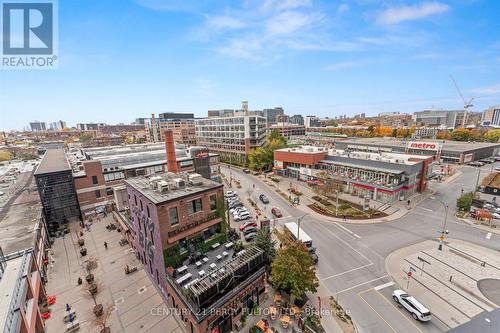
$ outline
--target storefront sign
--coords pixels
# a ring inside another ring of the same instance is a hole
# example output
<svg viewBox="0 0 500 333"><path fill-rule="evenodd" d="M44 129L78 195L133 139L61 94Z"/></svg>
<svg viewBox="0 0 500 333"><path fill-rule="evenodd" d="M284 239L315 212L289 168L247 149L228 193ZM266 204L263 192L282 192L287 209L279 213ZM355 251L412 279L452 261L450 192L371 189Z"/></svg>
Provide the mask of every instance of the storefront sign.
<svg viewBox="0 0 500 333"><path fill-rule="evenodd" d="M407 143L407 149L429 150L433 151L437 151L441 150L441 143L439 142L431 142L415 141L411 141Z"/></svg>
<svg viewBox="0 0 500 333"><path fill-rule="evenodd" d="M305 168L301 167L300 170L300 174L305 175L312 176L312 170L308 168Z"/></svg>

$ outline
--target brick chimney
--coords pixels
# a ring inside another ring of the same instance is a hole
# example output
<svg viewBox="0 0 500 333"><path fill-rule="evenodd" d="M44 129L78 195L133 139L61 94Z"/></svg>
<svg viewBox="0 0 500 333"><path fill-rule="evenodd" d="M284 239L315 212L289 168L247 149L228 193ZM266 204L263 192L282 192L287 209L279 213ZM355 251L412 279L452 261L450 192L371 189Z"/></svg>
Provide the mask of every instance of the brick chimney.
<svg viewBox="0 0 500 333"><path fill-rule="evenodd" d="M165 130L164 134L165 138L165 145L167 161L167 168L168 172L178 173L177 164L176 157L174 140L173 135L173 131L171 130Z"/></svg>

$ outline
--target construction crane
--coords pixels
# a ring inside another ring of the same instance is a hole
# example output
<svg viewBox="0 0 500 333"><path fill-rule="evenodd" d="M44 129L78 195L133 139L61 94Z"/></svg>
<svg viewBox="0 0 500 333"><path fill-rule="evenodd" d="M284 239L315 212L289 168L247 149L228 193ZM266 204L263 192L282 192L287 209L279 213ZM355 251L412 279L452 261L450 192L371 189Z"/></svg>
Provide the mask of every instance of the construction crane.
<svg viewBox="0 0 500 333"><path fill-rule="evenodd" d="M462 122L462 127L465 127L468 114L468 109L472 107L473 107L473 102L474 98L472 98L467 102L462 93L456 81L452 75L450 73L450 77L454 84L464 104L464 114Z"/></svg>

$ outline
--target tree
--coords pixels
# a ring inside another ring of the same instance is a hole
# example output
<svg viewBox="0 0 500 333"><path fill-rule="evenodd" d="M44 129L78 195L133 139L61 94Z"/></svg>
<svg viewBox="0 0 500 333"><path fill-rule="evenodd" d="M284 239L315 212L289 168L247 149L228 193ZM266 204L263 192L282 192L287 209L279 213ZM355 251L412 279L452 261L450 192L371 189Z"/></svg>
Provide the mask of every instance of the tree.
<svg viewBox="0 0 500 333"><path fill-rule="evenodd" d="M90 142L92 140L93 136L91 134L87 133L84 133L80 135L79 140L82 144L86 144Z"/></svg>
<svg viewBox="0 0 500 333"><path fill-rule="evenodd" d="M491 129L484 133L483 137L486 141L493 142L495 143L499 141L500 137L500 129Z"/></svg>
<svg viewBox="0 0 500 333"><path fill-rule="evenodd" d="M276 251L275 246L276 242L272 240L270 230L266 228L258 231L254 241L255 245L265 252L264 254L266 265L270 265L276 257Z"/></svg>
<svg viewBox="0 0 500 333"><path fill-rule="evenodd" d="M470 131L464 128L458 128L451 133L451 136L452 140L457 141L470 141L471 139L471 135Z"/></svg>
<svg viewBox="0 0 500 333"><path fill-rule="evenodd" d="M457 201L456 205L458 210L463 211L469 211L472 204L472 200L474 196L475 195L471 192L469 192L462 195L458 198L457 197Z"/></svg>
<svg viewBox="0 0 500 333"><path fill-rule="evenodd" d="M270 134L268 138L268 143L264 147L260 147L250 152L248 156L249 163L249 167L254 170L266 170L272 168L274 161L274 151L278 149L285 148L287 144L287 139L283 136L277 131L273 130Z"/></svg>
<svg viewBox="0 0 500 333"><path fill-rule="evenodd" d="M11 153L7 151L0 151L0 162L6 161L10 161L12 158L13 157Z"/></svg>
<svg viewBox="0 0 500 333"><path fill-rule="evenodd" d="M300 298L306 292L315 292L318 285L318 281L315 273L315 269L313 261L308 252L304 244L299 241L294 241L281 248L278 252L276 257L271 266L271 280L274 286L279 289L290 291L293 297Z"/></svg>

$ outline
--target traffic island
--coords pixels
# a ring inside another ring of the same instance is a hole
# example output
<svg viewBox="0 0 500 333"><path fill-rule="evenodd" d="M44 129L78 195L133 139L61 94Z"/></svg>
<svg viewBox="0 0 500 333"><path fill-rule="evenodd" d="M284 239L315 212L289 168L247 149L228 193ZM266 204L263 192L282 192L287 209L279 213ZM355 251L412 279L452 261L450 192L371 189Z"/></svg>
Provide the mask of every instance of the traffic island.
<svg viewBox="0 0 500 333"><path fill-rule="evenodd" d="M495 293L496 284L482 283L484 279L500 280L500 259L495 251L468 242L457 240L448 240L444 244L442 251L438 250L438 241L426 241L403 248L393 252L386 259L386 269L398 286L394 289L403 289L416 298L428 308L436 319L440 321L450 329L468 321L475 316L485 311L490 311L499 306L493 302L499 300L490 295Z"/></svg>

